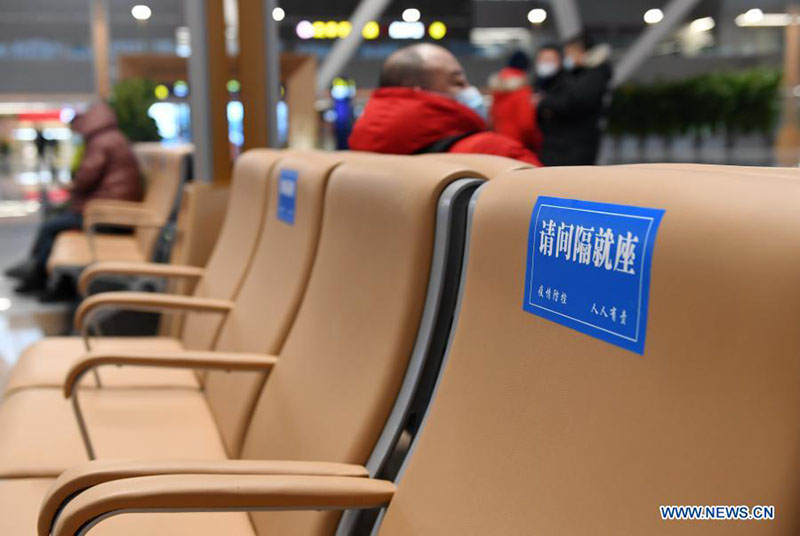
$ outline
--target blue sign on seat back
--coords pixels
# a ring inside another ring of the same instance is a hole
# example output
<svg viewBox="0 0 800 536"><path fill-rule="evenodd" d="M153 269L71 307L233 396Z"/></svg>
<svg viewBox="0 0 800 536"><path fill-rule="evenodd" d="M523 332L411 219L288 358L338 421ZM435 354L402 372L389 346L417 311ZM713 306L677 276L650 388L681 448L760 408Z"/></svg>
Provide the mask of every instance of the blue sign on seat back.
<svg viewBox="0 0 800 536"><path fill-rule="evenodd" d="M523 310L640 354L644 353L652 253L656 235L664 210L540 196L533 209L529 233Z"/></svg>
<svg viewBox="0 0 800 536"><path fill-rule="evenodd" d="M296 204L298 170L284 169L280 171L278 186L278 208L277 215L279 219L291 225L294 224Z"/></svg>

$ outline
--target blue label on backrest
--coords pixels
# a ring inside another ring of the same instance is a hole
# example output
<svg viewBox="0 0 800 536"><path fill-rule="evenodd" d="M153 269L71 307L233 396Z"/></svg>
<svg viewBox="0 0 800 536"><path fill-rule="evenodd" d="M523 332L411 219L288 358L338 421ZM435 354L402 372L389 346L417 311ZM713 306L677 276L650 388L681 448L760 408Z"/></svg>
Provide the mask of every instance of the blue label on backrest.
<svg viewBox="0 0 800 536"><path fill-rule="evenodd" d="M529 232L523 310L640 354L644 353L652 253L656 235L664 210L540 196L533 209Z"/></svg>
<svg viewBox="0 0 800 536"><path fill-rule="evenodd" d="M284 169L280 172L278 184L278 206L277 215L279 219L289 224L293 224L295 217L298 171L294 170Z"/></svg>

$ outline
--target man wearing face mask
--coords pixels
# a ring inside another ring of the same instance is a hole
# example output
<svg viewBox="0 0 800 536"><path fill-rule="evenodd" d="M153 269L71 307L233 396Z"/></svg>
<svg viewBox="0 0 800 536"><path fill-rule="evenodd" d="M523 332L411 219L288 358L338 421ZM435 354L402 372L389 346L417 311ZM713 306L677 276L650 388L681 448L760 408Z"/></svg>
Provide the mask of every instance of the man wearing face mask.
<svg viewBox="0 0 800 536"><path fill-rule="evenodd" d="M487 130L486 117L487 113L483 97L477 89L469 84L458 60L447 49L431 44L417 44L398 50L387 59L381 70L379 88L374 91L360 119L356 122L349 140L350 149L392 154L412 154L442 152L492 154L517 159L535 165L541 165L536 155L517 141L501 134Z"/></svg>
<svg viewBox="0 0 800 536"><path fill-rule="evenodd" d="M593 165L596 161L601 134L600 123L604 110L604 101L612 73L609 61L610 49L607 45L594 45L588 36L581 34L565 43L563 58L563 69L561 69L562 57L560 49L552 45L543 46L537 55L537 88L540 99L538 107L538 122L544 138L540 156L544 164L550 166L583 165Z"/></svg>
<svg viewBox="0 0 800 536"><path fill-rule="evenodd" d="M528 71L530 67L530 59L522 50L517 50L511 54L506 67L491 77L489 83L492 93L491 123L495 131L517 140L527 147L536 152L540 151L542 140L542 135L537 125L536 116L536 105L528 77Z"/></svg>

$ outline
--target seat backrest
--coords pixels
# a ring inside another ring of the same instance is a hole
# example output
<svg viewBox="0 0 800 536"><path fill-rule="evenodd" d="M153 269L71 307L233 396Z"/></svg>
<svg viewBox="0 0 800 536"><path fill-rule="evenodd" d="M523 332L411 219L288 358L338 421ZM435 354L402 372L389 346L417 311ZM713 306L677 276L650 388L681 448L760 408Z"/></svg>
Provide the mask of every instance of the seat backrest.
<svg viewBox="0 0 800 536"><path fill-rule="evenodd" d="M213 251L206 265L203 276L194 289L194 296L224 299L234 299L250 265L257 242L261 233L269 192L268 184L270 172L283 153L266 149L255 149L244 153L237 160L234 166L232 182L225 218ZM207 350L212 348L222 322L221 316L214 314L190 313L183 319L182 338L185 348Z"/></svg>
<svg viewBox="0 0 800 536"><path fill-rule="evenodd" d="M800 240L799 181L762 181L746 176L652 169L642 181L642 168L554 168L511 173L487 184L479 193L473 219L458 321L435 397L379 531L382 536L433 534L671 534L682 528L700 535L795 534L798 526L798 453L800 449L800 329ZM527 258L534 206L540 196L665 209L655 240L649 294L649 317L643 356L523 310L527 295ZM768 522L695 522L690 526L661 520L660 505L728 505L775 505L776 519Z"/></svg>
<svg viewBox="0 0 800 536"><path fill-rule="evenodd" d="M181 182L185 176L191 154L191 146L164 147L159 144L147 144L135 144L133 149L143 177L145 186L145 194L142 202L143 206L166 221L174 205L175 199L179 195ZM142 251L150 255L158 235L160 229L145 227L136 228L135 235Z"/></svg>
<svg viewBox="0 0 800 536"><path fill-rule="evenodd" d="M688 172L704 172L717 173L736 176L769 177L799 178L798 168L784 167L735 166L728 165L706 164L668 163L651 163L649 164L625 164L618 167L631 167L645 169L661 169Z"/></svg>
<svg viewBox="0 0 800 536"><path fill-rule="evenodd" d="M532 165L514 159L492 155L465 153L426 153L417 157L427 159L431 158L457 164L467 166L487 177L492 178L511 171L526 169L533 169Z"/></svg>
<svg viewBox="0 0 800 536"><path fill-rule="evenodd" d="M307 284L318 243L326 188L331 172L343 158L343 154L315 152L285 152L280 161L274 165L269 175L268 189L270 193L262 228L249 269L238 293L234 308L228 315L223 325L215 349L223 351L253 352L274 355L279 353L294 319ZM243 436L267 374L254 372L211 372L205 374L204 382L206 397L229 455L233 457L239 456ZM289 206L288 201L292 206L290 217L285 211Z"/></svg>
<svg viewBox="0 0 800 536"><path fill-rule="evenodd" d="M176 218L174 236L170 238L171 245L169 262L172 264L205 267L215 246L225 218L230 189L229 187L215 187L211 183L194 182L184 185L180 200L180 207ZM173 315L162 315L159 325L160 334L180 338L183 317ZM185 295L192 294L198 281L191 279L168 280L164 292Z"/></svg>
<svg viewBox="0 0 800 536"><path fill-rule="evenodd" d="M433 249L437 207L444 188L457 179L475 175L462 166L408 156L354 154L334 170L328 184L318 250L305 295L278 360L258 400L243 446L242 457L250 459L322 460L365 464L380 436L404 378L415 344L426 299ZM253 520L258 534L308 534L331 528L340 515L305 512L285 514L254 513Z"/></svg>

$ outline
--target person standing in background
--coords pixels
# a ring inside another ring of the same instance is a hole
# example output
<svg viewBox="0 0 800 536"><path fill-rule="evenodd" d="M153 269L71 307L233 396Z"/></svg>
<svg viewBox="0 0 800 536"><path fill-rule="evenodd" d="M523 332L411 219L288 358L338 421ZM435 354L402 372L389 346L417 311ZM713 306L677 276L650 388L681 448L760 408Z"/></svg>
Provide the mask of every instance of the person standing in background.
<svg viewBox="0 0 800 536"><path fill-rule="evenodd" d="M542 135L537 125L536 112L536 105L533 92L529 82L528 73L530 66L530 58L522 50L516 50L510 57L506 67L494 75L488 80L493 100L490 118L494 130L499 133L515 139L536 153L541 149Z"/></svg>
<svg viewBox="0 0 800 536"><path fill-rule="evenodd" d="M563 72L549 77L538 74L537 86L539 90L538 123L543 135L543 143L540 155L542 161L546 166L595 165L599 148L601 129L600 125L605 106L604 102L612 74L612 69L609 61L610 47L604 44L597 45L585 34L581 34L565 42L563 57ZM553 68L548 66L561 59L560 51L551 46L541 48L537 57L537 72L541 66L548 65L544 70L546 76Z"/></svg>
<svg viewBox="0 0 800 536"><path fill-rule="evenodd" d="M47 157L46 153L48 141L45 137L41 126L37 125L35 129L35 138L34 143L37 154L37 168L46 168Z"/></svg>

